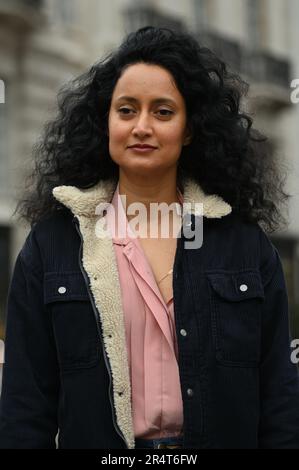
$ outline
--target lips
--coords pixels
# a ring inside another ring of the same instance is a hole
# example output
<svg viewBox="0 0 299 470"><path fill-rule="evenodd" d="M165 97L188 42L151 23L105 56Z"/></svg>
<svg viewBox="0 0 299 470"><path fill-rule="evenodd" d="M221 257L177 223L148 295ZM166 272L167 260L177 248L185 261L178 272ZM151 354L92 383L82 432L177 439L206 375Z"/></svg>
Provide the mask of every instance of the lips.
<svg viewBox="0 0 299 470"><path fill-rule="evenodd" d="M128 147L131 148L147 149L155 149L156 147L149 145L141 145L137 144L139 145L135 145Z"/></svg>

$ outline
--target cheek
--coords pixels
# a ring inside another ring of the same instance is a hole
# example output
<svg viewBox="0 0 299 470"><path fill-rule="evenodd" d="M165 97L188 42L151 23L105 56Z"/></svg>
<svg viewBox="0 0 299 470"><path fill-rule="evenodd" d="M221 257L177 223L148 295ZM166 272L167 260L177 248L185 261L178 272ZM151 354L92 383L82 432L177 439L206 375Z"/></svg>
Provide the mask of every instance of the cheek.
<svg viewBox="0 0 299 470"><path fill-rule="evenodd" d="M185 118L181 114L177 114L175 118L168 122L163 123L163 124L160 128L160 134L164 136L165 141L169 141L170 144L175 145L179 144L183 137L186 124L185 125L186 121Z"/></svg>
<svg viewBox="0 0 299 470"><path fill-rule="evenodd" d="M180 145L183 139L183 135L184 131L179 123L170 127L163 133L165 142L166 142L170 145L175 146Z"/></svg>
<svg viewBox="0 0 299 470"><path fill-rule="evenodd" d="M127 126L125 124L121 123L111 120L110 124L109 125L109 136L111 144L115 144L120 143L125 139L127 139L129 131Z"/></svg>

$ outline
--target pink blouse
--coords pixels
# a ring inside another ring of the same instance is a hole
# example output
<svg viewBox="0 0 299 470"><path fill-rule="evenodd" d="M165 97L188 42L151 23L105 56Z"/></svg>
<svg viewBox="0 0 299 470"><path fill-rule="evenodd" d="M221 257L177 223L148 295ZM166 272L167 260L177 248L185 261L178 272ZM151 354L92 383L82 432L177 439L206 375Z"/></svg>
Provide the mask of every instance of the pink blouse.
<svg viewBox="0 0 299 470"><path fill-rule="evenodd" d="M137 238L133 235L120 197L118 184L111 202L114 209L114 215L109 208L106 217L109 227L113 217L120 222L117 233L112 237L118 268L122 297L128 358L131 383L133 420L135 437L150 439L178 435L182 434L183 418L183 407L177 358L178 352L174 318L173 297L166 304L160 292L150 265ZM182 194L179 192L181 204L183 201Z"/></svg>

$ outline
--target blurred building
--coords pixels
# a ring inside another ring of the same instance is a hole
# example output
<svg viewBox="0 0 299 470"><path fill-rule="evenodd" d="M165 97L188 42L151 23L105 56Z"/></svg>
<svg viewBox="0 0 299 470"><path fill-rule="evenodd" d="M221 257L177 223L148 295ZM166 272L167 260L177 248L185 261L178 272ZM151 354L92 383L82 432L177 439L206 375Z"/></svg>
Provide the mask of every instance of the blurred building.
<svg viewBox="0 0 299 470"><path fill-rule="evenodd" d="M5 102L0 104L0 313L4 325L5 298L14 261L28 231L28 227L19 225L11 215L15 207L16 197L29 164L32 147L40 135L43 123L51 116L55 107L57 91L62 84L79 73L118 44L127 33L146 25L165 26L180 30L188 30L229 63L230 67L243 75L251 83L250 99L247 105L255 120L255 125L270 137L275 153L289 165L288 191L293 195L290 205L289 214L290 226L284 233L277 233L273 238L283 260L291 305L293 330L298 338L299 331L295 332L295 313L299 303L298 293L299 221L298 207L299 203L299 151L296 138L299 121L299 104L295 105L290 100L292 79L299 77L299 27L299 2L295 0L167 0L9 0L0 0L0 79L4 85Z"/></svg>

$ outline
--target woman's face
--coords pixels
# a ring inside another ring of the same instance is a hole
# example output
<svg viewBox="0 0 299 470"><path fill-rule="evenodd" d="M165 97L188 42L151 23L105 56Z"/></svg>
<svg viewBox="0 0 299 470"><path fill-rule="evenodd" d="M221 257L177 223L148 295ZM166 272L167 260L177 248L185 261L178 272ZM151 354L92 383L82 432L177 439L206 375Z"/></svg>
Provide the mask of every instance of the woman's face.
<svg viewBox="0 0 299 470"><path fill-rule="evenodd" d="M108 120L109 140L109 150L112 160L120 167L120 171L132 172L149 177L150 174L158 176L164 174L175 167L181 153L182 146L190 142L189 133L186 128L187 115L184 100L177 88L171 74L165 69L157 65L139 63L130 66L125 70L115 86L112 97ZM129 147L136 144L147 144L156 148L144 153L138 152Z"/></svg>

